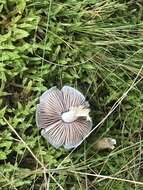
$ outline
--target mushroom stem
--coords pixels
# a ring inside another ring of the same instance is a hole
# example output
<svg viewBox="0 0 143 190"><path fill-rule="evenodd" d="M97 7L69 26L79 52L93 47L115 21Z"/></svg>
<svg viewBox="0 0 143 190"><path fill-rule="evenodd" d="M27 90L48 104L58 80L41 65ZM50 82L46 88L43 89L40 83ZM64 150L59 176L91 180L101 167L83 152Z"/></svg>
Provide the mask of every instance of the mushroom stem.
<svg viewBox="0 0 143 190"><path fill-rule="evenodd" d="M80 117L86 117L86 121L87 120L91 121L91 119L89 115L89 112L90 110L86 108L82 107L84 106L79 106L77 107L71 107L68 112L64 112L62 115L62 120L65 122L72 122L76 120Z"/></svg>

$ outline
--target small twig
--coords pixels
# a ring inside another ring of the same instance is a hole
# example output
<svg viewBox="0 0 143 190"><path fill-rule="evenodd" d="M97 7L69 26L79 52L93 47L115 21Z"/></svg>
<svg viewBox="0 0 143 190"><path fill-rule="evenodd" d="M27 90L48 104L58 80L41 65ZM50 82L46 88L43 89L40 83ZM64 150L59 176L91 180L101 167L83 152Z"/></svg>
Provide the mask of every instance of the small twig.
<svg viewBox="0 0 143 190"><path fill-rule="evenodd" d="M93 174L81 172L78 172L70 170L69 172L74 173L81 174L82 175L93 176L99 178L108 179L115 180L119 181L126 182L138 185L142 185L143 187L143 182L129 180L127 179L120 178L109 176L101 175L97 174Z"/></svg>

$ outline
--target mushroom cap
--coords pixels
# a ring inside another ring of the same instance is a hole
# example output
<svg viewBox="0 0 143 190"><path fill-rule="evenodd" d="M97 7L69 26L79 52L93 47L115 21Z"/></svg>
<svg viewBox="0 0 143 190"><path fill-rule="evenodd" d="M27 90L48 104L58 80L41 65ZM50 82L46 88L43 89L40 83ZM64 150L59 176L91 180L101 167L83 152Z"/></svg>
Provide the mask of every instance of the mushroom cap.
<svg viewBox="0 0 143 190"><path fill-rule="evenodd" d="M72 108L82 106L83 108L88 109L89 105L84 96L77 90L73 88L68 86L64 86L61 90L57 89L57 87L53 87L48 90L42 94L40 98L40 102L37 106L36 113L36 122L38 127L42 129L41 133L44 138L51 144L56 148L58 148L63 145L66 149L70 149L75 147L80 144L83 138L88 134L92 127L92 122L90 118L90 120L85 117L79 117L75 120L72 122L66 122L62 120L62 114L69 111L71 107Z"/></svg>

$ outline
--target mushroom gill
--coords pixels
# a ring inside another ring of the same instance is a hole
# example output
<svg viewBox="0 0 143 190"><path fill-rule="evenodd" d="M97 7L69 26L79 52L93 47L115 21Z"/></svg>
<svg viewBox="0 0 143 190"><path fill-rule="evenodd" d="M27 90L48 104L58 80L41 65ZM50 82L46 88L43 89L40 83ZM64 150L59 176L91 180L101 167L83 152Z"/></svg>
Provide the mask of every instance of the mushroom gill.
<svg viewBox="0 0 143 190"><path fill-rule="evenodd" d="M63 146L67 149L69 149L73 148L77 146L81 143L84 138L88 134L92 127L92 122L90 117L89 114L90 111L88 102L86 101L84 96L77 90L73 88L68 86L64 86L61 90L57 89L57 87L53 87L42 94L40 98L40 102L37 106L36 113L36 122L38 127L42 129L41 133L44 138L51 144L56 148Z"/></svg>

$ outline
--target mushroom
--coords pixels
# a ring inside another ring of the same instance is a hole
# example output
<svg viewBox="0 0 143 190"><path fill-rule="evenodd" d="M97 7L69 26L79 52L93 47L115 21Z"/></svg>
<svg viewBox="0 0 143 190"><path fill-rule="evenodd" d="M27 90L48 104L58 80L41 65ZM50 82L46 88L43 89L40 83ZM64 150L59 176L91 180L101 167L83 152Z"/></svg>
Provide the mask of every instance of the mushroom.
<svg viewBox="0 0 143 190"><path fill-rule="evenodd" d="M42 94L40 98L40 102L37 106L36 113L36 121L38 128L42 129L41 134L46 140L56 148L63 146L67 149L70 149L78 146L89 132L91 130L92 126L92 122L90 117L89 114L90 111L88 102L86 101L84 96L77 90L73 88L68 86L64 86L60 91L57 87L53 87L48 90Z"/></svg>
<svg viewBox="0 0 143 190"><path fill-rule="evenodd" d="M105 137L103 138L102 138L96 141L95 146L94 144L94 149L96 149L97 151L106 150L104 149L113 150L115 147L116 143L116 139Z"/></svg>

